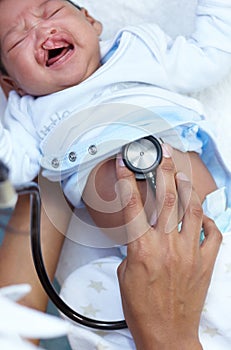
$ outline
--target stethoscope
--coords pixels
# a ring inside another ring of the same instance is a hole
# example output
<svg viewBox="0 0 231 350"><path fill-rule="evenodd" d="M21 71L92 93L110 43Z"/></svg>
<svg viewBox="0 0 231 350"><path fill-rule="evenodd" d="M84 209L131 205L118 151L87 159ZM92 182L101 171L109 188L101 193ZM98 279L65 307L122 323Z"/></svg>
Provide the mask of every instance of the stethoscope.
<svg viewBox="0 0 231 350"><path fill-rule="evenodd" d="M155 196L156 188L156 178L155 174L156 170L162 159L162 148L160 144L164 142L152 136L147 136L127 144L122 148L122 157L126 166L133 172L138 180L142 180L146 179L148 182Z"/></svg>
<svg viewBox="0 0 231 350"><path fill-rule="evenodd" d="M41 200L39 187L36 183L32 182L16 189L17 194L30 194L30 198L31 202L30 207L30 229L32 253L34 265L40 281L44 289L51 300L60 311L71 320L84 326L96 329L105 330L115 330L127 328L126 320L112 321L103 321L90 318L83 315L74 310L64 302L55 289L47 274L43 258L41 247L40 229L41 207ZM162 159L162 154L161 141L152 136L148 136L131 142L122 147L122 156L127 167L135 173L137 179L147 179L154 194L156 190L155 172ZM8 178L4 179L8 182Z"/></svg>

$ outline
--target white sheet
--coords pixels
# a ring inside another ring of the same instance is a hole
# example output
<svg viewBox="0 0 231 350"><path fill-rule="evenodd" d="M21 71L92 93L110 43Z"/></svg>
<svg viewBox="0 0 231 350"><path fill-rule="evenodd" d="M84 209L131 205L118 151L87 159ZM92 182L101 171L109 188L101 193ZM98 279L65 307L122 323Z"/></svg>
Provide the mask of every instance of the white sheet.
<svg viewBox="0 0 231 350"><path fill-rule="evenodd" d="M192 30L194 22L194 12L197 4L197 0L170 0L166 1L162 0L125 0L118 0L114 1L108 0L71 0L81 6L84 6L89 12L92 15L103 23L104 29L102 37L105 39L109 38L118 30L123 26L130 24L137 24L146 21L156 22L159 25L170 35L175 36L180 33L188 34Z"/></svg>

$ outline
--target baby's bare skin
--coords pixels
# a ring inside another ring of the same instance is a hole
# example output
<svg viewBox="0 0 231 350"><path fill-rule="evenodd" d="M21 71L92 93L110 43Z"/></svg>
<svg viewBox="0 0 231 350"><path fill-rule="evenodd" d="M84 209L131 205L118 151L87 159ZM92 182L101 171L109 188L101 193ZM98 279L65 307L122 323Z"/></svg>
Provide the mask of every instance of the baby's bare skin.
<svg viewBox="0 0 231 350"><path fill-rule="evenodd" d="M87 207L89 212L97 226L106 229L119 227L121 235L125 229L122 224L124 224L121 204L118 199L116 191L116 186L117 180L115 168L115 159L109 159L98 165L91 173L88 179L83 195L83 199ZM183 172L190 180L200 199L201 203L203 202L207 194L208 194L216 189L216 184L208 170L200 158L199 155L194 152L190 152L184 153L177 150L172 150L172 155L175 167L175 172ZM141 193L145 209L150 220L153 213L153 208L155 208L154 199L152 193L148 187L146 181L138 181L138 186Z"/></svg>

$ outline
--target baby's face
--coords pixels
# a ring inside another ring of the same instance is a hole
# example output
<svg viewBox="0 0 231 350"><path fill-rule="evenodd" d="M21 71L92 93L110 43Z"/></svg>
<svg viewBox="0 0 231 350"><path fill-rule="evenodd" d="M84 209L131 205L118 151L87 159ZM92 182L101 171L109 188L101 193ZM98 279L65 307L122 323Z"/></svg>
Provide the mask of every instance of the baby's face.
<svg viewBox="0 0 231 350"><path fill-rule="evenodd" d="M17 89L18 87L21 94L30 94L35 96L39 96L62 90L77 84L83 81L91 75L99 66L100 59L99 46L99 37L101 30L101 25L91 17L84 11L80 11L71 4L63 0L0 0L0 40L2 61L9 75L12 79L12 86Z"/></svg>

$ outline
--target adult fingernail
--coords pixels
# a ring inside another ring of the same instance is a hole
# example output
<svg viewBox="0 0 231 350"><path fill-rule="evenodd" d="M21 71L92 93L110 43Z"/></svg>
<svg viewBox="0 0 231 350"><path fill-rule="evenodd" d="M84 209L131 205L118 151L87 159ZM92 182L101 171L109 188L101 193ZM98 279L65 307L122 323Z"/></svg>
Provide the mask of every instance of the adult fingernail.
<svg viewBox="0 0 231 350"><path fill-rule="evenodd" d="M156 224L158 216L157 218L157 211L156 210L152 213L149 223L152 227L153 226Z"/></svg>
<svg viewBox="0 0 231 350"><path fill-rule="evenodd" d="M178 172L176 175L176 178L182 181L188 181L189 182L190 181L188 177L182 172Z"/></svg>
<svg viewBox="0 0 231 350"><path fill-rule="evenodd" d="M125 163L124 162L121 154L118 154L117 157L117 161L119 166L121 167L125 167Z"/></svg>
<svg viewBox="0 0 231 350"><path fill-rule="evenodd" d="M163 157L165 158L169 158L173 155L172 154L173 149L172 148L169 144L163 143L162 146Z"/></svg>

